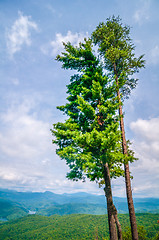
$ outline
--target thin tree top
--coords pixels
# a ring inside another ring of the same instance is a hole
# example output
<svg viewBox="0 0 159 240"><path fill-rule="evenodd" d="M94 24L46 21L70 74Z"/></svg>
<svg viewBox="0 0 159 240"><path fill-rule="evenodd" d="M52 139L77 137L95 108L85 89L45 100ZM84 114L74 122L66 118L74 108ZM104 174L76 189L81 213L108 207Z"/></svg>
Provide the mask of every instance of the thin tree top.
<svg viewBox="0 0 159 240"><path fill-rule="evenodd" d="M130 94L131 89L135 88L138 80L132 77L133 74L139 71L140 68L144 67L145 63L143 59L144 54L138 57L135 57L135 46L132 41L130 37L130 27L122 24L120 17L114 17L114 16L107 19L105 23L103 22L98 25L96 29L92 34L92 38L94 43L99 46L98 50L100 54L104 59L105 67L112 75L117 77L119 82L119 88L121 88L124 95L127 96Z"/></svg>

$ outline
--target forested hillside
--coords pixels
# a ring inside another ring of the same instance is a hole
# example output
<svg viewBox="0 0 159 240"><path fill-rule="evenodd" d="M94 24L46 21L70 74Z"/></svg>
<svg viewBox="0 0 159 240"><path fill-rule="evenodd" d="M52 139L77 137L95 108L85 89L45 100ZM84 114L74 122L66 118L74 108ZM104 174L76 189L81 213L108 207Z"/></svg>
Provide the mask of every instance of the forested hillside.
<svg viewBox="0 0 159 240"><path fill-rule="evenodd" d="M78 240L93 240L97 238L101 240L109 236L108 229L107 217L104 215L97 216L95 215L67 215L63 216L55 215L49 217L34 215L29 215L29 216L5 223L0 226L0 239L7 240L11 239L16 240L31 239L29 240L35 239L44 240L48 239L61 240L71 239ZM159 224L156 222L159 218L159 214L137 214L137 220L138 226L143 226L146 231L147 235L147 239L153 239L159 230ZM119 217L123 230L127 231L129 221L128 220L129 218L127 214L120 214ZM141 235L144 231L140 227Z"/></svg>
<svg viewBox="0 0 159 240"><path fill-rule="evenodd" d="M28 214L28 210L22 207L21 205L6 199L0 198L0 220L11 220L24 216Z"/></svg>

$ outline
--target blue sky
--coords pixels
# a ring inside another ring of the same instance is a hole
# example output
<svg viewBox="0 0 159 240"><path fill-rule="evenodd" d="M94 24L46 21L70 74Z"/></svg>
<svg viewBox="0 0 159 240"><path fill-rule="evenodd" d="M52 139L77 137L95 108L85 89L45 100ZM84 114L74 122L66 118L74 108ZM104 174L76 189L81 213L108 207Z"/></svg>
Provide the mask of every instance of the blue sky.
<svg viewBox="0 0 159 240"><path fill-rule="evenodd" d="M0 7L0 84L1 88L0 101L0 166L0 187L24 191L44 191L49 190L58 193L82 191L92 193L103 194L103 190L94 183L70 182L65 177L67 169L64 161L61 161L55 153L56 146L52 146L52 137L50 131L51 125L66 118L57 110L55 106L64 104L66 100L66 86L69 82L71 72L61 69L61 65L53 59L63 50L62 41L69 41L76 45L85 37L89 36L98 24L113 15L122 17L122 22L131 26L131 36L136 47L136 55L145 54L146 66L137 76L139 80L138 86L132 93L129 99L124 102L126 136L133 142L133 147L139 160L131 165L131 171L134 177L132 181L133 196L138 197L159 197L159 105L159 67L159 33L158 29L159 23L159 0L114 0L110 1L106 0L70 0L66 1L62 0L22 0L0 0ZM120 178L112 182L114 196L125 196L125 190L124 179Z"/></svg>

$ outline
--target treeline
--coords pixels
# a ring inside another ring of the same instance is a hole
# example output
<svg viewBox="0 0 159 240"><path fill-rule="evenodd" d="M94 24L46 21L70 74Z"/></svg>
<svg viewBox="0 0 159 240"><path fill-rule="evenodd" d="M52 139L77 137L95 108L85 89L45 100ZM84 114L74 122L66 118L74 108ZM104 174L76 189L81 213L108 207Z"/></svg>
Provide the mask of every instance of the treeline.
<svg viewBox="0 0 159 240"><path fill-rule="evenodd" d="M36 215L30 215L17 220L11 221L0 225L0 239L6 240L33 239L47 240L51 239L58 240L63 240L67 239L71 240L92 240L97 239L102 240L109 239L109 230L106 215L90 215L76 214L74 215L67 215L63 216L55 215L48 217ZM155 240L159 238L156 237L159 230L159 225L157 222L159 218L159 214L137 214L137 221L139 233L139 239L151 239ZM123 239L127 240L131 239L131 233L129 227L129 216L126 214L119 214L119 219L121 223L123 231Z"/></svg>

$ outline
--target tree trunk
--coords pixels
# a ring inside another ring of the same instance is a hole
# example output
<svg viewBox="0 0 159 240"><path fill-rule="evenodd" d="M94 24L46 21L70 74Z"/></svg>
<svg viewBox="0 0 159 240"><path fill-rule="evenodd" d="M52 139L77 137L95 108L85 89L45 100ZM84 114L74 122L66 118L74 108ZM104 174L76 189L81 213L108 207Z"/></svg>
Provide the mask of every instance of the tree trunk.
<svg viewBox="0 0 159 240"><path fill-rule="evenodd" d="M138 235L136 219L134 206L133 201L131 186L130 175L129 167L129 163L125 163L124 165L125 173L125 178L126 190L129 213L130 221L131 226L132 240L138 240ZM119 108L120 126L121 132L122 144L123 154L128 155L127 150L127 145L125 135L124 123L123 116L121 99L120 95L118 79L116 70L116 66L114 64L114 72L116 76L117 91L117 95L119 100Z"/></svg>
<svg viewBox="0 0 159 240"><path fill-rule="evenodd" d="M108 220L109 226L110 240L118 240L116 239L122 240L122 237L121 226L118 219L117 215L117 211L113 203L112 193L111 188L110 176L108 164L106 163L104 166L104 173L105 189L105 194L107 202L107 204ZM118 235L117 233L118 230Z"/></svg>
<svg viewBox="0 0 159 240"><path fill-rule="evenodd" d="M118 240L122 240L123 239L122 236L122 230L121 225L118 219L117 214L117 210L115 215L114 213L114 216L117 228L118 236ZM114 205L114 207L115 207L115 206Z"/></svg>
<svg viewBox="0 0 159 240"><path fill-rule="evenodd" d="M128 206L130 219L131 228L132 236L132 240L138 240L138 235L136 219L134 206L133 201L131 186L130 175L129 167L129 163L125 163L124 165L125 173L125 178L126 190ZM120 125L122 141L123 154L128 155L127 152L127 147L125 135L124 125L122 109L121 103L119 107ZM118 95L120 103L121 102L120 98L120 94L118 90Z"/></svg>

